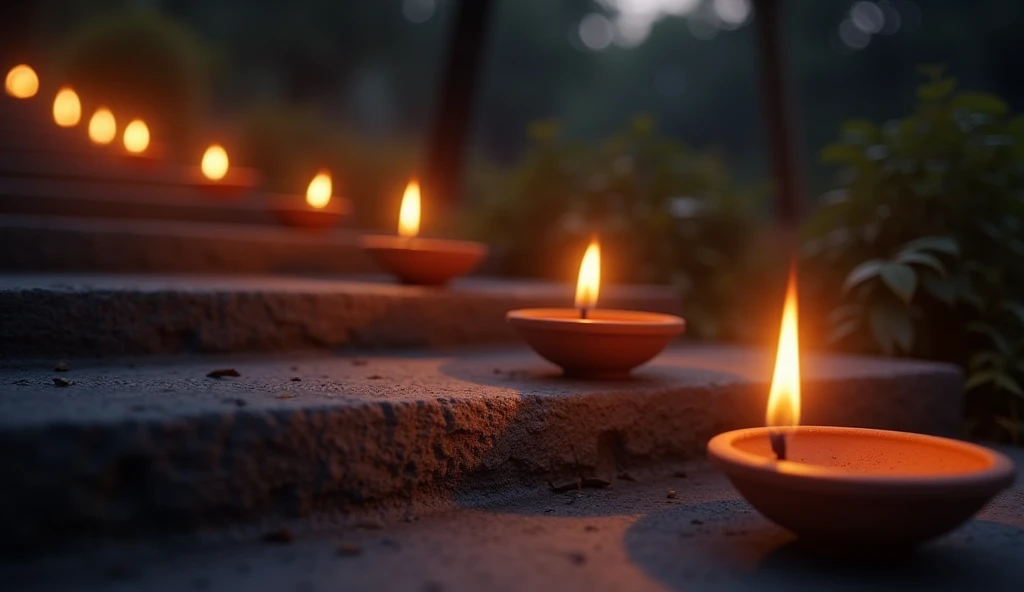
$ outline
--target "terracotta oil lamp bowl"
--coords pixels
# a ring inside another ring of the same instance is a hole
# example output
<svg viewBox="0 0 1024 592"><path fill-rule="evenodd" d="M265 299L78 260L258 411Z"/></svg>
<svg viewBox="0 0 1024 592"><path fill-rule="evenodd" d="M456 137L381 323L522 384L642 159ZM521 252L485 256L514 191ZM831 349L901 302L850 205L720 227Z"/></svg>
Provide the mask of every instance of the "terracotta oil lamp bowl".
<svg viewBox="0 0 1024 592"><path fill-rule="evenodd" d="M414 180L408 184L403 196L399 219L399 236L376 235L362 237L360 245L376 263L394 275L403 283L428 286L443 286L452 280L468 273L478 266L488 254L488 246L477 242L418 237L420 214L420 193L418 184Z"/></svg>
<svg viewBox="0 0 1024 592"><path fill-rule="evenodd" d="M1005 455L974 444L944 438L904 432L844 427L799 426L800 387L795 274L791 274L784 311L777 358L768 402L767 427L737 430L717 435L708 443L708 457L726 475L744 498L765 517L823 550L855 551L861 555L883 555L906 550L950 531L972 517L997 493L1011 484L1014 477L1014 465Z"/></svg>
<svg viewBox="0 0 1024 592"><path fill-rule="evenodd" d="M801 426L788 431L787 460L778 461L769 441L769 427L740 430L718 435L709 442L708 454L713 463L725 473L740 493L765 517L809 541L835 546L907 548L949 532L978 512L995 494L1012 484L1014 471L1012 462L1000 453L973 444L918 434L857 428Z"/></svg>
<svg viewBox="0 0 1024 592"><path fill-rule="evenodd" d="M326 171L320 171L313 179L308 186L304 202L297 200L295 196L271 196L270 210L281 223L287 226L315 231L325 231L337 226L350 210L350 201L332 196L332 183L330 174Z"/></svg>
<svg viewBox="0 0 1024 592"><path fill-rule="evenodd" d="M188 184L202 191L209 196L220 199L235 200L242 198L251 191L260 183L261 177L259 171L249 168L233 166L229 166L229 159L226 151L222 146L215 144L207 148L202 158L200 166L188 168L185 173Z"/></svg>
<svg viewBox="0 0 1024 592"><path fill-rule="evenodd" d="M576 294L576 308L544 308L512 310L505 317L539 355L561 368L566 376L587 379L626 379L633 369L651 360L685 329L685 320L672 315L634 311L593 308L597 301L600 271L600 251L597 243L593 241L585 254L581 265Z"/></svg>

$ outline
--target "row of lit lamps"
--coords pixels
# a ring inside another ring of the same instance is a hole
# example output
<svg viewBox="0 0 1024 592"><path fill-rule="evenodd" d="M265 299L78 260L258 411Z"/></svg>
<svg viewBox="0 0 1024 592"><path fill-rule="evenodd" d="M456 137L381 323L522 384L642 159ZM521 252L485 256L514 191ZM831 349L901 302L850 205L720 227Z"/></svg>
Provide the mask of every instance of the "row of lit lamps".
<svg viewBox="0 0 1024 592"><path fill-rule="evenodd" d="M69 86L63 86L57 92L52 106L53 119L58 126L68 128L76 126L80 123L82 115L81 101L76 91ZM39 77L29 65L21 64L10 69L5 80L5 90L8 95L20 99L33 98L39 92ZM109 145L117 135L117 124L113 112L104 105L95 110L88 123L88 133L90 140L99 145ZM224 146L213 144L206 149L201 160L200 168L204 176L213 181L220 181L228 174L229 158ZM130 121L124 128L122 139L125 150L131 155L142 155L150 145L150 130L143 120L137 118ZM306 201L311 207L319 209L326 207L331 200L333 189L329 171L321 170L307 186Z"/></svg>

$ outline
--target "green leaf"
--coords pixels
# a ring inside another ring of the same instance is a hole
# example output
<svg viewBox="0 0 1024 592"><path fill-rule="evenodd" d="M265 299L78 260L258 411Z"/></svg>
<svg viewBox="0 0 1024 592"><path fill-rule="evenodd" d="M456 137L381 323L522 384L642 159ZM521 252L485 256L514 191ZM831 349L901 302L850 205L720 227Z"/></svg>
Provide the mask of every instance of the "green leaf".
<svg viewBox="0 0 1024 592"><path fill-rule="evenodd" d="M956 84L956 80L952 78L945 78L937 80L933 83L920 86L917 91L918 98L922 100L939 100L948 96L953 90Z"/></svg>
<svg viewBox="0 0 1024 592"><path fill-rule="evenodd" d="M901 351L905 352L911 349L914 338L914 328L907 310L888 304L880 303L872 306L869 315L869 326L876 341L885 353L892 354Z"/></svg>
<svg viewBox="0 0 1024 592"><path fill-rule="evenodd" d="M1024 399L1024 391L1018 381L1008 374L1003 373L996 376L995 385L999 388Z"/></svg>
<svg viewBox="0 0 1024 592"><path fill-rule="evenodd" d="M896 256L897 262L909 265L919 265L929 267L937 272L941 275L945 275L946 271L945 267L941 261L936 257L926 252L914 251L903 251Z"/></svg>
<svg viewBox="0 0 1024 592"><path fill-rule="evenodd" d="M823 148L820 154L820 158L824 163L833 164L854 164L863 162L865 160L864 149L859 146L849 144L837 143L833 143Z"/></svg>
<svg viewBox="0 0 1024 592"><path fill-rule="evenodd" d="M945 277L938 277L931 275L924 275L921 279L921 283L924 290L939 301L951 306L956 302L957 291L954 283L949 279Z"/></svg>
<svg viewBox="0 0 1024 592"><path fill-rule="evenodd" d="M887 263L880 268L880 275L884 283L905 303L909 304L912 299L917 287L917 278L912 268L907 265L896 263Z"/></svg>
<svg viewBox="0 0 1024 592"><path fill-rule="evenodd" d="M948 236L931 236L929 237L924 237L910 241L903 246L901 252L912 251L930 251L954 255L958 255L960 251L957 241L953 238Z"/></svg>
<svg viewBox="0 0 1024 592"><path fill-rule="evenodd" d="M854 268L846 277L843 286L843 292L846 293L853 288L862 283L878 275L885 264L882 260L876 259L872 259L862 263Z"/></svg>
<svg viewBox="0 0 1024 592"><path fill-rule="evenodd" d="M984 367L997 365L1002 362L1002 357L997 352L991 351L980 351L971 356L968 366L972 370L977 371Z"/></svg>
<svg viewBox="0 0 1024 592"><path fill-rule="evenodd" d="M859 328L861 324L860 319L850 319L833 327L829 335L829 342L833 344L839 343L855 333Z"/></svg>
<svg viewBox="0 0 1024 592"><path fill-rule="evenodd" d="M967 331L984 336L989 338L990 342L996 349L999 353L1008 356L1012 354L1012 348L1009 342L994 328L982 322L975 321L967 325Z"/></svg>
<svg viewBox="0 0 1024 592"><path fill-rule="evenodd" d="M1002 302L1001 307L1002 308L1013 315L1021 324L1024 324L1024 304L1008 300Z"/></svg>
<svg viewBox="0 0 1024 592"><path fill-rule="evenodd" d="M990 384L994 384L1001 373L996 370L989 369L972 373L965 382L964 387L964 391L971 391Z"/></svg>
<svg viewBox="0 0 1024 592"><path fill-rule="evenodd" d="M950 100L950 106L955 109L963 109L988 114L995 116L1002 116L1008 113L1009 109L1007 104L999 98L990 94L975 92L959 92Z"/></svg>

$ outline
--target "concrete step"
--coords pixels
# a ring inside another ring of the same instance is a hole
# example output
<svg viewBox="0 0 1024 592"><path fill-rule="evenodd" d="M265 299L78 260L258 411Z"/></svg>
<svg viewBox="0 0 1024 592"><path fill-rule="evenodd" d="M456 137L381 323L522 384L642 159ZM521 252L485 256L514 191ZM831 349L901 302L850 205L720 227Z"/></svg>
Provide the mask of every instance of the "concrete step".
<svg viewBox="0 0 1024 592"><path fill-rule="evenodd" d="M644 474L665 474L702 455L707 439L723 430L762 424L772 360L770 353L727 348L683 347L669 350L626 382L568 381L526 349L354 356L276 357L91 363L72 359L68 372L54 373L52 363L8 362L0 373L0 474L17 477L17 485L0 488L1 545L8 551L46 548L97 537L145 537L309 517L393 516L450 503L467 495L508 492L586 477L612 482ZM804 361L804 423L850 425L946 434L957 432L962 407L960 374L953 366L863 358L808 355ZM235 369L239 377L215 379L206 375L215 369ZM55 386L54 378L73 381L71 386Z"/></svg>
<svg viewBox="0 0 1024 592"><path fill-rule="evenodd" d="M272 273L372 273L377 269L357 246L359 232L342 230L324 233L311 233L289 228L248 224L228 224L163 220L84 219L50 216L0 215L0 271L44 271L247 274Z"/></svg>
<svg viewBox="0 0 1024 592"><path fill-rule="evenodd" d="M519 340L504 318L510 309L571 305L573 286L475 278L460 280L447 289L400 285L384 276L322 279L278 276L132 276L60 274L0 274L0 356L123 355L350 349L354 348L437 347L507 342ZM604 307L679 313L680 299L675 291L665 286L608 286L601 295ZM354 245L355 237L340 235L328 255L344 259L340 265L360 265L365 257ZM321 261L327 256L313 253L325 243L309 241L292 259L295 265L310 264L300 258L305 252ZM247 252L239 252L239 264Z"/></svg>
<svg viewBox="0 0 1024 592"><path fill-rule="evenodd" d="M243 201L227 202L205 196L192 187L116 181L92 181L26 177L20 178L0 177L0 214L13 214L21 216L53 216L73 218L130 219L210 222L226 224L247 224L274 225L279 224L262 200L250 198Z"/></svg>
<svg viewBox="0 0 1024 592"><path fill-rule="evenodd" d="M0 578L11 592L64 592L69 590L175 592L198 590L213 592L323 592L339 590L350 592L665 592L694 590L704 592L778 592L840 590L959 592L970 591L1019 592L1024 576L1024 484L1002 493L967 526L923 548L915 556L886 564L866 564L815 555L754 511L718 473L701 463L683 466L685 474L636 482L616 481L608 488L554 493L542 487L514 499L485 493L461 497L453 509L393 522L332 525L309 522L270 532L294 534L294 540L280 535L272 542L261 541L259 532L234 544L184 544L174 547L136 543L130 548L96 550L0 565ZM1024 449L1003 450L1024 467Z"/></svg>

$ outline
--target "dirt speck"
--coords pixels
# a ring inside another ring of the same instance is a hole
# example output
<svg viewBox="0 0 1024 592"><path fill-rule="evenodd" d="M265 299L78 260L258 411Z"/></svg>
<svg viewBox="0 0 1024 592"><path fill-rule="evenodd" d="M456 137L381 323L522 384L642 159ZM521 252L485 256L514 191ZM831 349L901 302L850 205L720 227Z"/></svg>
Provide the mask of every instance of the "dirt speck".
<svg viewBox="0 0 1024 592"><path fill-rule="evenodd" d="M224 369L218 369L210 372L205 376L212 378L219 379L227 377L237 377L241 376L239 372L232 368L226 368Z"/></svg>
<svg viewBox="0 0 1024 592"><path fill-rule="evenodd" d="M690 524L695 525L702 525L705 523L701 520L697 519L692 519L690 522Z"/></svg>
<svg viewBox="0 0 1024 592"><path fill-rule="evenodd" d="M363 553L363 546L354 543L342 542L338 544L336 551L338 555L346 557L358 556Z"/></svg>
<svg viewBox="0 0 1024 592"><path fill-rule="evenodd" d="M300 382L302 379L299 377L294 377L290 379L293 382Z"/></svg>
<svg viewBox="0 0 1024 592"><path fill-rule="evenodd" d="M53 370L56 372L69 372L70 368L69 364L65 361L59 361L55 366Z"/></svg>
<svg viewBox="0 0 1024 592"><path fill-rule="evenodd" d="M75 384L74 381L58 377L53 378L53 382L56 387L69 387Z"/></svg>
<svg viewBox="0 0 1024 592"><path fill-rule="evenodd" d="M587 559L586 555L580 552L571 552L568 556L571 562L576 565L582 565L586 563Z"/></svg>
<svg viewBox="0 0 1024 592"><path fill-rule="evenodd" d="M268 532L263 537L264 541L272 543L285 544L293 542L295 538L294 532L289 528L284 526Z"/></svg>
<svg viewBox="0 0 1024 592"><path fill-rule="evenodd" d="M672 476L676 478L681 478L683 479L688 478L688 474L684 471L675 471Z"/></svg>
<svg viewBox="0 0 1024 592"><path fill-rule="evenodd" d="M587 532L596 532L600 529L596 526L592 525L586 525L584 529Z"/></svg>
<svg viewBox="0 0 1024 592"><path fill-rule="evenodd" d="M385 378L381 375L377 374L375 374L368 376L367 379L372 380L379 380Z"/></svg>
<svg viewBox="0 0 1024 592"><path fill-rule="evenodd" d="M669 489L666 495L667 499L676 499L677 497L677 492L673 489Z"/></svg>
<svg viewBox="0 0 1024 592"><path fill-rule="evenodd" d="M278 399L290 399L295 398L295 395L288 393L282 393L277 396Z"/></svg>

